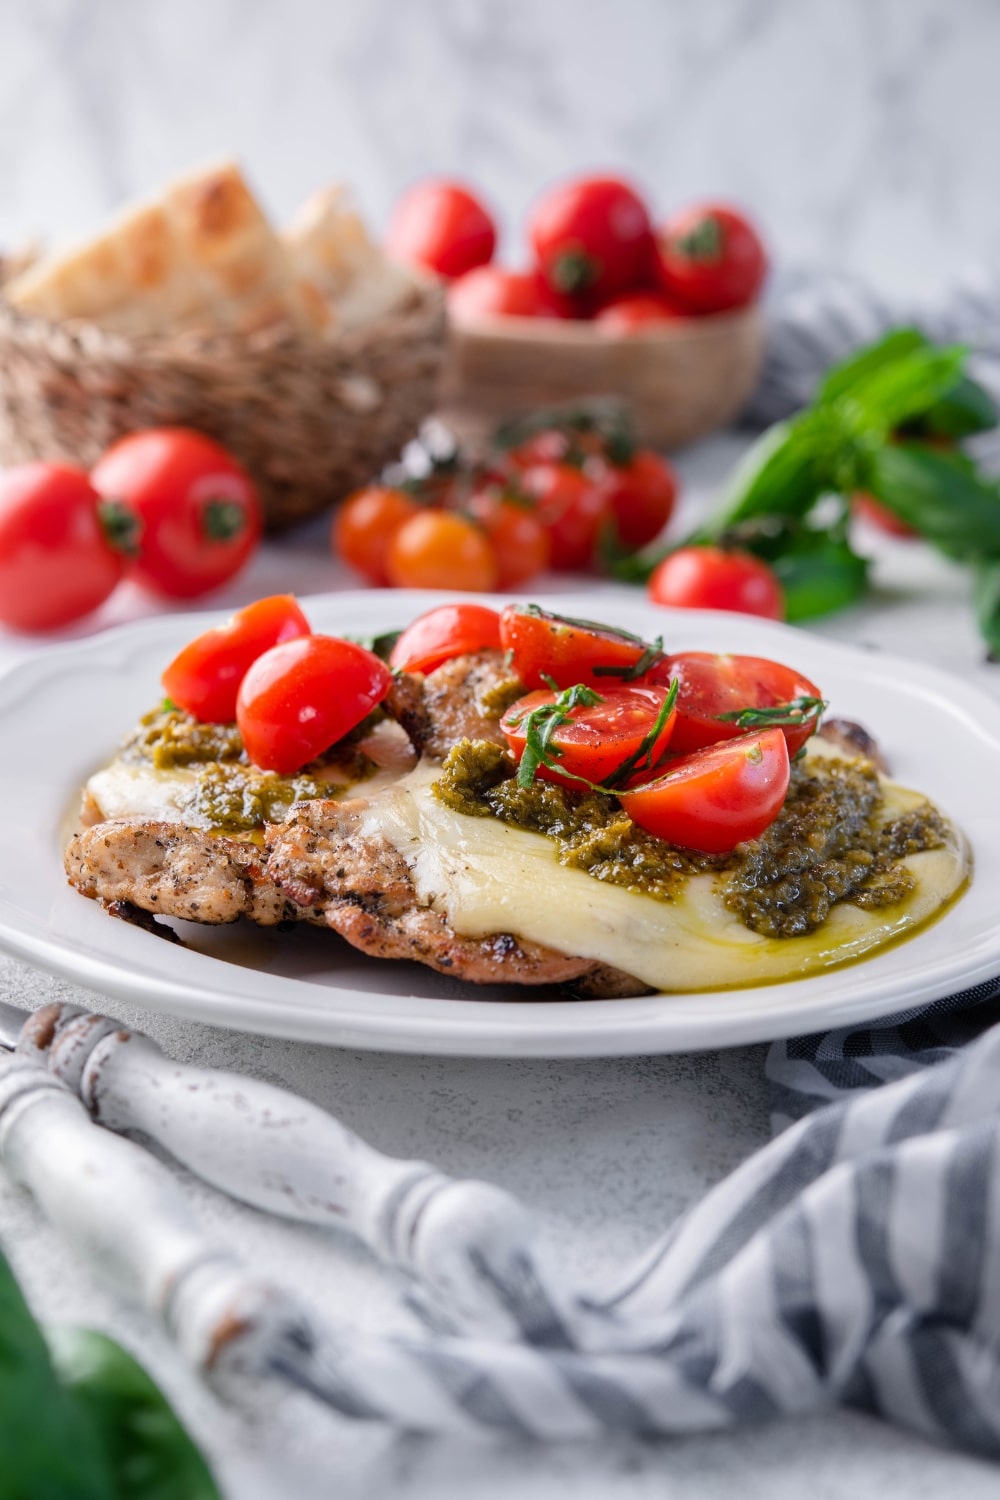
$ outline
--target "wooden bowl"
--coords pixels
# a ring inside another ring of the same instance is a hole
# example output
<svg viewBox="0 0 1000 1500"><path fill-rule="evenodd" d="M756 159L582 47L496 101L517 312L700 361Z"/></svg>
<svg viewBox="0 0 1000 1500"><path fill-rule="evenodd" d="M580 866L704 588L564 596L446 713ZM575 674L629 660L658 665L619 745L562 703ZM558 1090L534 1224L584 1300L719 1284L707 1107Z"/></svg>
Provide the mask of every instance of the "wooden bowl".
<svg viewBox="0 0 1000 1500"><path fill-rule="evenodd" d="M593 397L613 397L629 404L641 443L668 450L693 441L734 418L749 399L760 373L764 346L763 318L757 305L731 313L675 321L626 336L600 333L593 323L509 317L473 325L451 323L442 391L443 416L464 440L481 442L500 420L539 408Z"/></svg>

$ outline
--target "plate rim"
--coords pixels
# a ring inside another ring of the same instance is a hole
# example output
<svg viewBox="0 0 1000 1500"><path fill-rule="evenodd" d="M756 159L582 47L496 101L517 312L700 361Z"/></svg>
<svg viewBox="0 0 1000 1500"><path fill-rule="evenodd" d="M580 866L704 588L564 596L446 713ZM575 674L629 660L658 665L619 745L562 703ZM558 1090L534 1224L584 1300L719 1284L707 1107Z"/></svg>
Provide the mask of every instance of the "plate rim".
<svg viewBox="0 0 1000 1500"><path fill-rule="evenodd" d="M288 976L269 976L281 992L289 989L297 1005L238 992L241 987L136 972L123 957L94 954L59 942L58 934L25 931L13 927L0 889L0 946L16 957L98 992L137 1006L232 1029L360 1049L430 1055L557 1058L630 1056L738 1045L873 1020L971 987L1000 973L1000 926L989 944L956 953L914 974L911 965L883 978L876 998L864 984L856 996L849 979L840 998L816 1006L779 1002L810 978L698 996L659 995L626 1001L518 1001L446 1000L455 1016L420 1014L427 997L414 996L414 1011L401 1026L399 1014L380 1014L370 1003L389 992L317 985ZM95 666L126 648L134 655L145 645L185 638L228 615L228 609L171 614L125 624L27 656L0 671L0 711L30 694L43 694L55 676L80 661ZM1000 706L973 683L922 663L879 650L873 653L837 640L754 618L752 634L787 643L792 637L807 643L810 654L832 661L875 664L912 693L937 694L973 724L1000 760ZM341 616L359 607L370 612L374 602L407 618L435 603L455 600L451 592L358 590L303 596L305 610ZM779 1003L699 1023L684 1016L684 1001L755 993ZM628 594L608 590L599 599L612 620L626 611L656 622L662 612ZM735 616L713 611L677 611L687 626L732 629ZM546 606L572 612L597 605L595 593L545 596ZM826 972L828 976L851 975L863 967L861 963ZM462 597L497 606L497 596L468 594ZM245 969L220 964L220 972L246 975ZM904 953L919 933L898 948Z"/></svg>

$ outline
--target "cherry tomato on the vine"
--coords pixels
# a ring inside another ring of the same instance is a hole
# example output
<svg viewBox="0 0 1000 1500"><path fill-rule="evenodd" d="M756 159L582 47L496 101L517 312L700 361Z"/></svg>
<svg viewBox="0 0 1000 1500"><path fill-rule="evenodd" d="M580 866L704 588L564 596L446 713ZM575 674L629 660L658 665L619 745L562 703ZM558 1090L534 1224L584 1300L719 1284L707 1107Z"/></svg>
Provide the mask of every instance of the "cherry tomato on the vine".
<svg viewBox="0 0 1000 1500"><path fill-rule="evenodd" d="M472 603L439 606L418 617L400 635L390 653L390 666L394 669L412 673L428 674L447 661L464 654L485 649L500 649L499 613L487 607Z"/></svg>
<svg viewBox="0 0 1000 1500"><path fill-rule="evenodd" d="M537 263L548 284L558 293L609 295L638 285L648 261L651 226L647 209L635 189L616 177L596 176L570 180L549 190L535 206L529 222L529 235Z"/></svg>
<svg viewBox="0 0 1000 1500"><path fill-rule="evenodd" d="M722 854L763 833L781 811L788 789L790 770L787 744L780 729L769 729L714 745L673 762L665 773L643 786L619 794L623 808L638 826L661 838L685 848L709 854Z"/></svg>
<svg viewBox="0 0 1000 1500"><path fill-rule="evenodd" d="M507 496L502 487L487 485L473 492L463 507L483 529L491 545L497 566L497 588L503 590L516 588L546 569L549 564L552 549L549 533L535 509Z"/></svg>
<svg viewBox="0 0 1000 1500"><path fill-rule="evenodd" d="M779 620L784 617L784 600L780 584L773 570L765 563L751 554L737 550L726 550L709 546L693 546L680 549L667 556L658 566L649 580L648 593L653 602L670 607L734 611Z"/></svg>
<svg viewBox="0 0 1000 1500"><path fill-rule="evenodd" d="M92 472L91 481L101 497L126 507L139 521L136 557L128 563L128 575L153 592L173 598L194 598L224 584L242 568L257 548L262 528L262 512L256 489L241 465L217 442L196 431L179 427L141 430L122 439L104 453Z"/></svg>
<svg viewBox="0 0 1000 1500"><path fill-rule="evenodd" d="M511 652L517 676L529 690L549 686L548 677L561 689L581 683L601 691L610 686L620 686L641 662L655 654L649 645L637 637L601 624L561 616L538 607L510 604L505 607L500 616L500 635L503 648Z"/></svg>
<svg viewBox="0 0 1000 1500"><path fill-rule="evenodd" d="M872 496L864 492L857 492L851 498L851 509L853 514L878 530L899 539L913 540L919 536L919 532Z"/></svg>
<svg viewBox="0 0 1000 1500"><path fill-rule="evenodd" d="M706 314L732 310L746 305L756 297L766 277L768 266L766 251L753 225L740 212L725 204L707 203L690 206L672 217L661 228L658 239L661 279L668 294L695 313Z"/></svg>
<svg viewBox="0 0 1000 1500"><path fill-rule="evenodd" d="M463 275L450 286L447 299L449 316L458 324L472 324L495 317L556 318L568 316L564 300L560 300L542 280L537 272L515 272L492 266L481 266Z"/></svg>
<svg viewBox="0 0 1000 1500"><path fill-rule="evenodd" d="M386 562L390 543L401 526L421 511L418 503L403 490L381 485L370 485L351 494L334 513L331 529L331 543L334 551L340 558L374 584L388 584Z"/></svg>
<svg viewBox="0 0 1000 1500"><path fill-rule="evenodd" d="M648 449L637 449L625 464L602 463L599 470L610 514L619 542L629 549L641 549L658 536L672 516L678 491L676 474L671 465L657 453Z"/></svg>
<svg viewBox="0 0 1000 1500"><path fill-rule="evenodd" d="M812 700L815 707L803 711L798 722L781 726L791 755L796 754L816 729L822 706L820 689L796 669L768 659L739 655L686 652L674 654L652 668L651 677L666 684L672 679L678 680L677 718L672 749L683 754L726 739L735 738L747 731L736 722L719 717L747 710L770 710L802 700Z"/></svg>
<svg viewBox="0 0 1000 1500"><path fill-rule="evenodd" d="M643 746L648 737L652 736L666 696L666 689L634 684L600 688L601 702L573 707L569 719L558 724L548 739L547 748L558 760L558 767L540 764L536 774L544 779L572 787L574 775L596 784L607 783ZM504 713L500 726L518 762L526 749L529 715L556 702L558 694L550 690L532 692L519 700ZM672 709L644 752L647 764L655 766L663 755L671 738L675 713Z"/></svg>
<svg viewBox="0 0 1000 1500"><path fill-rule="evenodd" d="M308 635L273 646L254 661L243 678L237 698L236 719L251 763L284 776L296 773L358 725L385 697L393 681L390 671L376 655L355 643L324 635Z"/></svg>
<svg viewBox="0 0 1000 1500"><path fill-rule="evenodd" d="M608 503L602 485L583 469L567 463L549 462L523 469L520 482L523 490L536 501L538 517L549 533L551 545L551 566L558 571L586 571L593 566L601 524L608 512Z"/></svg>
<svg viewBox="0 0 1000 1500"><path fill-rule="evenodd" d="M456 278L491 260L496 244L496 230L492 218L478 198L460 183L440 179L429 179L413 186L398 200L391 217L385 240L385 253L393 260L426 268L447 279Z"/></svg>
<svg viewBox="0 0 1000 1500"><path fill-rule="evenodd" d="M404 523L391 539L386 562L388 581L397 587L434 588L488 592L496 586L497 564L490 542L484 531L470 519L448 512L425 510Z"/></svg>
<svg viewBox="0 0 1000 1500"><path fill-rule="evenodd" d="M235 719L237 695L242 679L256 659L273 646L311 633L309 624L294 596L285 594L263 598L234 613L225 623L202 634L186 645L165 670L161 680L168 697L181 708L203 722L229 723Z"/></svg>
<svg viewBox="0 0 1000 1500"><path fill-rule="evenodd" d="M109 596L122 576L125 560L109 539L107 525L102 519L100 498L84 472L64 465L37 462L20 465L0 473L0 622L21 631L49 630L71 623L96 609Z"/></svg>

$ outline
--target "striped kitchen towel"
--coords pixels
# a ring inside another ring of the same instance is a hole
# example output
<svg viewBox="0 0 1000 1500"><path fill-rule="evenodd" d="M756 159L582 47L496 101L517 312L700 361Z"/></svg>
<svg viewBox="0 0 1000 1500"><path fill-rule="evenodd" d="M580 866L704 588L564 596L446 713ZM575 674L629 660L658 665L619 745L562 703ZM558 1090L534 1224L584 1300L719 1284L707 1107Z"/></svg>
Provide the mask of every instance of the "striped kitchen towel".
<svg viewBox="0 0 1000 1500"><path fill-rule="evenodd" d="M346 1414L431 1431L482 1431L552 1441L610 1434L667 1436L816 1411L842 1402L860 1406L943 1443L1000 1459L1000 978L946 1001L870 1026L777 1043L766 1064L775 1092L776 1136L685 1215L608 1296L583 1298L566 1293L564 1277L523 1269L540 1301L535 1337L503 1343L455 1334L386 1339L343 1330L310 1344L307 1379Z"/></svg>

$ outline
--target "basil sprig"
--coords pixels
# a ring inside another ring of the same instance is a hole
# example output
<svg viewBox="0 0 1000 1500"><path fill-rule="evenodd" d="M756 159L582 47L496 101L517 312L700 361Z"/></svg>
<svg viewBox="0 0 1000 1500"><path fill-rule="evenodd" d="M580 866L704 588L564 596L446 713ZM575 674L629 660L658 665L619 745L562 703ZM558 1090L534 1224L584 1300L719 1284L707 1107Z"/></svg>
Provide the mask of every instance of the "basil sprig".
<svg viewBox="0 0 1000 1500"><path fill-rule="evenodd" d="M818 717L827 707L827 701L814 696L800 695L785 703L764 707L749 706L717 715L718 721L736 724L740 729L748 731L772 727L799 727L808 720Z"/></svg>
<svg viewBox="0 0 1000 1500"><path fill-rule="evenodd" d="M512 728L524 728L525 746L518 768L517 783L521 789L530 789L541 766L557 770L560 775L599 793L614 794L634 775L657 769L663 757L655 757L656 744L675 704L679 687L678 680L673 679L652 725L634 752L620 764L604 783L596 783L568 770L560 764L565 752L552 742L558 727L572 719L573 711L579 707L591 707L606 701L603 696L587 685L577 684L558 693L552 702L540 705L525 715L510 720ZM554 692L556 685L546 678Z"/></svg>

